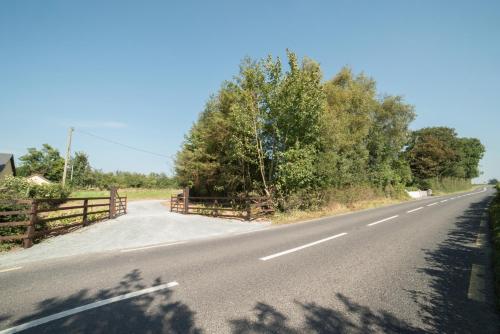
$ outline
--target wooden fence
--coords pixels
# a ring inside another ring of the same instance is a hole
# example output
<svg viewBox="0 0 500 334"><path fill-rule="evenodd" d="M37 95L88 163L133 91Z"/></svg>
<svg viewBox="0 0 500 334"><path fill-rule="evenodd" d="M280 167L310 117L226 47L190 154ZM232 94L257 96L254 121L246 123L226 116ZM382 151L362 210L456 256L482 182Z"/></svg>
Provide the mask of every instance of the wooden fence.
<svg viewBox="0 0 500 334"><path fill-rule="evenodd" d="M189 195L189 189L184 189L182 194L171 196L170 205L170 211L185 214L198 214L218 217L241 218L248 220L254 219L274 212L272 202L266 197L198 197Z"/></svg>
<svg viewBox="0 0 500 334"><path fill-rule="evenodd" d="M127 197L120 197L115 189L111 189L109 197L96 197L52 199L10 200L0 201L0 206L11 208L8 210L0 210L0 230L11 229L7 231L15 233L10 235L0 235L0 242L18 240L23 240L23 247L28 248L32 246L34 239L49 235L61 234L80 226L86 226L93 222L113 218L127 213Z"/></svg>

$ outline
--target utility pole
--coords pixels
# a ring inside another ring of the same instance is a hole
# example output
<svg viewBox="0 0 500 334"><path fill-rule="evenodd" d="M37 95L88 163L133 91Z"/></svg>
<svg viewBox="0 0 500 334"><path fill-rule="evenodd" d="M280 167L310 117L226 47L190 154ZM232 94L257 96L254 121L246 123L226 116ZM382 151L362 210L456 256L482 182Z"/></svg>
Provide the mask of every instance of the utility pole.
<svg viewBox="0 0 500 334"><path fill-rule="evenodd" d="M65 160L63 175L62 181L62 185L63 187L65 186L67 171L69 161L70 157L71 148L72 134L74 130L73 126L72 128L71 126L68 131L68 137L66 153Z"/></svg>

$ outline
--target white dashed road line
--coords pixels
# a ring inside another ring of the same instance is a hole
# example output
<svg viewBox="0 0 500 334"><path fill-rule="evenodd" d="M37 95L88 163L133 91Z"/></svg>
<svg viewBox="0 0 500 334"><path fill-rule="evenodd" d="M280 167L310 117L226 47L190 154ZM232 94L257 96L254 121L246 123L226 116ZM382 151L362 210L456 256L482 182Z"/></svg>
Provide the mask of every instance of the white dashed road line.
<svg viewBox="0 0 500 334"><path fill-rule="evenodd" d="M470 300L474 300L480 302L484 302L486 299L485 291L486 283L485 284L486 271L484 265L472 264L469 284L467 296Z"/></svg>
<svg viewBox="0 0 500 334"><path fill-rule="evenodd" d="M366 225L368 226L372 226L386 221L394 219L400 216L398 215L394 215L396 216L392 216L375 222L368 224Z"/></svg>
<svg viewBox="0 0 500 334"><path fill-rule="evenodd" d="M427 205L428 207L433 206L438 204L438 202L435 202Z"/></svg>
<svg viewBox="0 0 500 334"><path fill-rule="evenodd" d="M346 233L342 233L310 243L297 247L284 251L267 256L258 259L264 261L265 261L281 256L294 252L313 246L321 243L343 236L348 234Z"/></svg>
<svg viewBox="0 0 500 334"><path fill-rule="evenodd" d="M15 267L11 268L3 269L0 270L0 273L8 272L18 270L23 268L19 266L20 267Z"/></svg>
<svg viewBox="0 0 500 334"><path fill-rule="evenodd" d="M74 308L32 321L13 327L0 331L0 334L6 334L15 333L31 328L56 320L66 317L95 308L107 305L113 303L150 293L173 287L178 285L178 283L174 281L166 284L159 285L118 296L107 299L102 300L92 303L78 307Z"/></svg>
<svg viewBox="0 0 500 334"><path fill-rule="evenodd" d="M419 207L408 211L406 212L409 213L415 212L419 210L423 209L423 207Z"/></svg>

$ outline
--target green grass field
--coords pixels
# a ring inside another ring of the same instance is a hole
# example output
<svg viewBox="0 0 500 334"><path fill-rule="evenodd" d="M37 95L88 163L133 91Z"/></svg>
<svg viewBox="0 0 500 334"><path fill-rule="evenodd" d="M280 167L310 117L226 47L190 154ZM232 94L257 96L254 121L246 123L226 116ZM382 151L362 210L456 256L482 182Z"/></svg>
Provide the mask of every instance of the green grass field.
<svg viewBox="0 0 500 334"><path fill-rule="evenodd" d="M154 189L132 188L126 188L122 189L118 189L118 194L121 196L127 196L128 201L151 199L169 199L173 195L182 192L182 190L176 189ZM100 197L109 196L109 191L103 190L79 190L71 193L70 197Z"/></svg>

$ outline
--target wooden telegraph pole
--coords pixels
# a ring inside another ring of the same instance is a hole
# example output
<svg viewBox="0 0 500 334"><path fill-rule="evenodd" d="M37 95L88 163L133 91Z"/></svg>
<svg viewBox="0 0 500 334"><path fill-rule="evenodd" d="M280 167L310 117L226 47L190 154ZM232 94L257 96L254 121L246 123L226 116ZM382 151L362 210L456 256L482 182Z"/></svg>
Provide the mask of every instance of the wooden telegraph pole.
<svg viewBox="0 0 500 334"><path fill-rule="evenodd" d="M72 135L74 128L72 127L70 127L68 131L68 138L66 152L64 168L62 181L62 185L64 188L66 180L67 172L70 156L71 149Z"/></svg>

